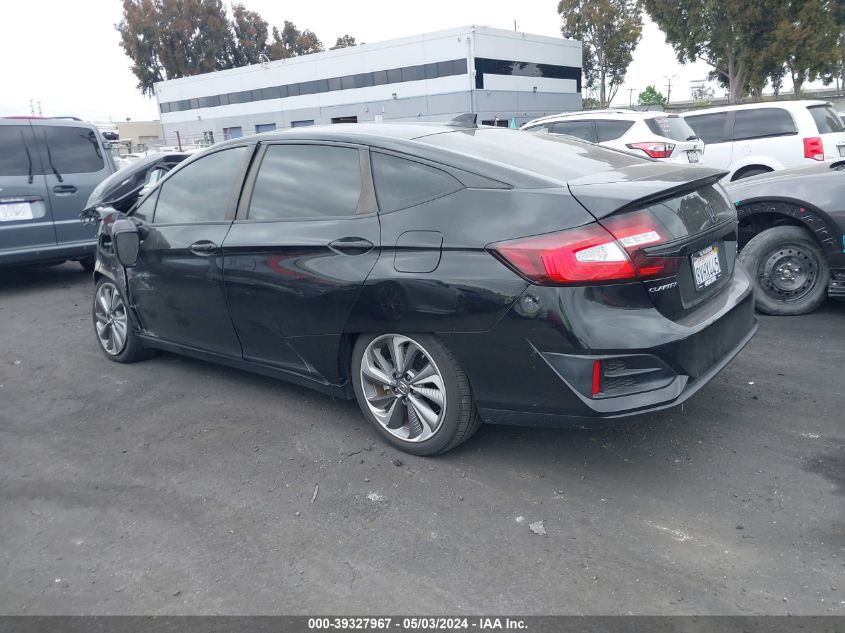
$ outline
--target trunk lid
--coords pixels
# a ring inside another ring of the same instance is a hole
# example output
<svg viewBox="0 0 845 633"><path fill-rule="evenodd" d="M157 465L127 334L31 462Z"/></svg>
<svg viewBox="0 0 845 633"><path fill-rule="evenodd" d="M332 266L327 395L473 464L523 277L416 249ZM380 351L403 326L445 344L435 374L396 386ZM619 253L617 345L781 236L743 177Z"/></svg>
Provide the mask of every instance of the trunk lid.
<svg viewBox="0 0 845 633"><path fill-rule="evenodd" d="M718 181L724 175L724 171L700 167L682 167L660 163L648 163L590 175L571 181L569 187L572 194L611 234L626 214L648 213L654 221L661 238L659 243L628 250L635 262L639 257L646 262L663 261L672 272L657 278L653 277L643 281L653 303L668 318L679 319L719 294L729 282L733 274L737 252L736 231L736 211Z"/></svg>

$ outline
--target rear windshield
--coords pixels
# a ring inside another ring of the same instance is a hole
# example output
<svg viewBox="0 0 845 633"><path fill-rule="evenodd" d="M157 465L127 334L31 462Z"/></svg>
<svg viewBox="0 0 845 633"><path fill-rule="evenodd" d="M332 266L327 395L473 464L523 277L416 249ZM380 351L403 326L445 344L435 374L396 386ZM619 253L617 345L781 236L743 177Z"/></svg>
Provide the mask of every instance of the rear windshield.
<svg viewBox="0 0 845 633"><path fill-rule="evenodd" d="M819 134L838 133L845 131L845 127L842 121L831 107L826 105L819 105L815 106L809 106L808 110L812 116L817 126Z"/></svg>
<svg viewBox="0 0 845 633"><path fill-rule="evenodd" d="M29 174L41 174L40 168L29 125L2 125L0 129L0 176L25 176Z"/></svg>
<svg viewBox="0 0 845 633"><path fill-rule="evenodd" d="M724 192L719 185L710 185L689 193L650 206L649 210L659 219L673 239L677 239L690 235L694 235L711 227L726 221L736 219L736 211Z"/></svg>
<svg viewBox="0 0 845 633"><path fill-rule="evenodd" d="M98 172L104 168L104 158L95 132L91 129L79 127L36 126L34 131L39 142L46 142L49 149L49 154L45 151L42 155L46 163L45 170L52 172L53 167L60 173L83 173Z"/></svg>
<svg viewBox="0 0 845 633"><path fill-rule="evenodd" d="M530 134L519 131L504 129L475 129L436 134L416 139L432 145L480 159L499 163L563 182L586 175L651 161L625 153L559 136Z"/></svg>
<svg viewBox="0 0 845 633"><path fill-rule="evenodd" d="M665 116L646 119L646 124L652 132L660 136L669 138L678 141L687 141L694 140L698 137L695 132L684 119L678 116Z"/></svg>

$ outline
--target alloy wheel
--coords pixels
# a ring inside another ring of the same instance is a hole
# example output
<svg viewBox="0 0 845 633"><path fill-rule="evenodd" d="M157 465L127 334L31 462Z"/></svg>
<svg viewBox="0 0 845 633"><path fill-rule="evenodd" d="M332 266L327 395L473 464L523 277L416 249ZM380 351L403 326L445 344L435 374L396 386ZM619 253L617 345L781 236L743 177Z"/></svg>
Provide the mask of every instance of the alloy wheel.
<svg viewBox="0 0 845 633"><path fill-rule="evenodd" d="M361 363L360 378L368 409L384 429L397 438L411 442L422 442L436 434L442 426L447 406L447 397L441 372L430 355L421 344L406 336L397 334L388 334L376 338L365 349Z"/></svg>
<svg viewBox="0 0 845 633"><path fill-rule="evenodd" d="M115 356L121 353L126 345L128 326L128 317L125 305L117 288L111 283L103 283L97 289L94 302L95 326L100 344L109 355Z"/></svg>

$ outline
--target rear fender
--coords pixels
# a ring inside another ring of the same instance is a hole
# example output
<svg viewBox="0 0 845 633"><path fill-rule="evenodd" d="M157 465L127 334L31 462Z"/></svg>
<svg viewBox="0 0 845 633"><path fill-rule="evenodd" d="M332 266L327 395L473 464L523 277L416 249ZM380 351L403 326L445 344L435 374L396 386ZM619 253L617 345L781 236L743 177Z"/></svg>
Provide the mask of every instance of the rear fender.
<svg viewBox="0 0 845 633"><path fill-rule="evenodd" d="M835 228L835 224L827 213L802 201L785 197L773 197L764 199L758 198L744 199L737 206L737 212L740 226L757 216L768 214L782 217L809 229L827 253L834 254L841 252L841 237Z"/></svg>

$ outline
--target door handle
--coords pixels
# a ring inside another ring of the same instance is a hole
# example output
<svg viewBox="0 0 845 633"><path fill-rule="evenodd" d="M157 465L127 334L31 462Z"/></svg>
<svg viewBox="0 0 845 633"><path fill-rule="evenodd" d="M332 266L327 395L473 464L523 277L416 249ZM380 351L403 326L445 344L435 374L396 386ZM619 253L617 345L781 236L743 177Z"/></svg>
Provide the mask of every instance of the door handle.
<svg viewBox="0 0 845 633"><path fill-rule="evenodd" d="M58 185L53 187L53 192L59 195L69 195L73 194L77 192L77 187L72 185Z"/></svg>
<svg viewBox="0 0 845 633"><path fill-rule="evenodd" d="M194 254L201 256L209 256L215 254L218 250L218 245L208 240L200 240L190 245L189 250Z"/></svg>
<svg viewBox="0 0 845 633"><path fill-rule="evenodd" d="M352 255L364 254L370 251L374 248L374 244L370 241L364 238L356 237L345 237L331 242L328 246L332 250L341 254Z"/></svg>

